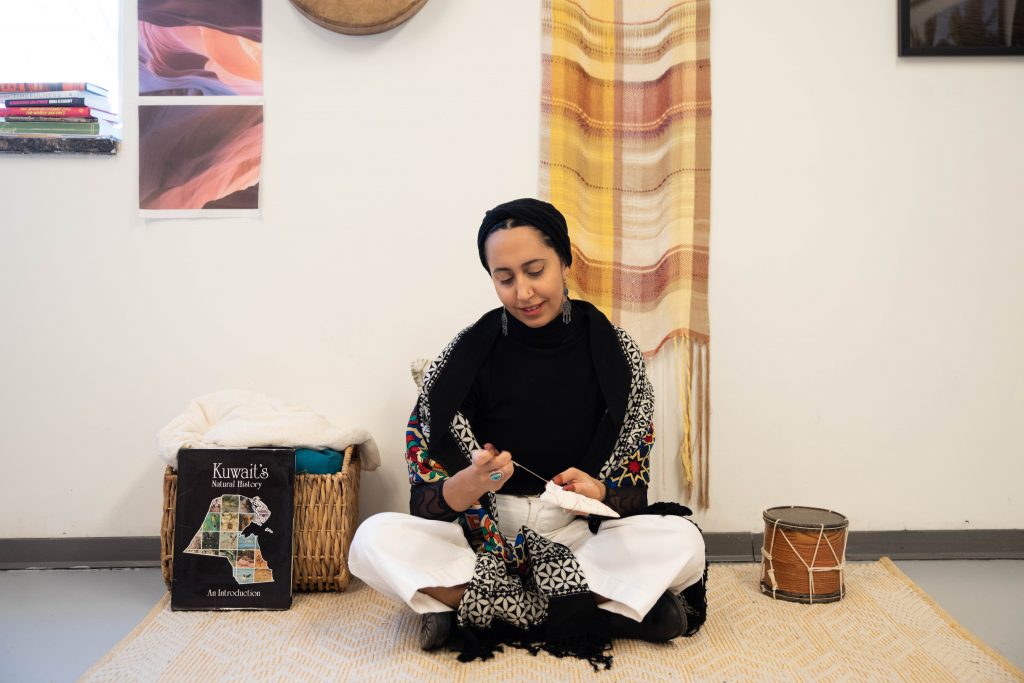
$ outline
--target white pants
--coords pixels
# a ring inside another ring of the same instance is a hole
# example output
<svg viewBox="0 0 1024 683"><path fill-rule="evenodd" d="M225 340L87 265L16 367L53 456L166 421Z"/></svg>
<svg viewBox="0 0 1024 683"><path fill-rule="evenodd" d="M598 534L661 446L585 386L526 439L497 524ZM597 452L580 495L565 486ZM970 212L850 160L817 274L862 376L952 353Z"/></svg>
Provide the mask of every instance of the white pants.
<svg viewBox="0 0 1024 683"><path fill-rule="evenodd" d="M550 540L566 546L575 554L592 592L609 599L599 607L640 621L666 589L679 592L702 579L705 563L705 546L700 532L690 520L676 516L644 515L604 521L597 535L591 533L585 520L535 497L496 495L500 531L510 539L525 525ZM388 512L371 516L358 527L350 548L348 561L350 572L379 592L404 603L418 613L450 611L450 607L418 590L422 588L456 586L471 581L476 557L464 537L459 523L425 519L405 514Z"/></svg>

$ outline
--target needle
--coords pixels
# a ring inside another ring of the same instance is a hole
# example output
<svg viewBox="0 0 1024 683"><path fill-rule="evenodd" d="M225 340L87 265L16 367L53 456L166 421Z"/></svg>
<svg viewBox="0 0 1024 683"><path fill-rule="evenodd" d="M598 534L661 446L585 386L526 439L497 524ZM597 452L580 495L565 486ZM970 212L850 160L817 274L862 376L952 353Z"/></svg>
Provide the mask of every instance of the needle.
<svg viewBox="0 0 1024 683"><path fill-rule="evenodd" d="M547 484L549 480L542 477L528 468L513 460L512 459L512 464L522 469L543 482ZM493 455L497 455L499 450L490 443L484 444L484 449L488 451Z"/></svg>
<svg viewBox="0 0 1024 683"><path fill-rule="evenodd" d="M539 479L546 484L549 481L534 472L528 468L513 460L512 462L516 467L521 468L528 473Z"/></svg>

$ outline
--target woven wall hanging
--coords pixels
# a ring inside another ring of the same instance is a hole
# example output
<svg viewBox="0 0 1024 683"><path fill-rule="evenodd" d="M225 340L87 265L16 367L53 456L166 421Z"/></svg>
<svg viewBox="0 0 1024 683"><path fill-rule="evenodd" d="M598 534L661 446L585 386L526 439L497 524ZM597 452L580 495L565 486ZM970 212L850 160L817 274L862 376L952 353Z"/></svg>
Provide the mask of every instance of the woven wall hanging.
<svg viewBox="0 0 1024 683"><path fill-rule="evenodd" d="M706 507L709 503L709 323L707 297L710 196L711 95L710 86L710 0L542 0L543 65L541 195L561 209L568 219L574 250L570 287L572 294L596 304L614 323L624 327L645 351L656 393L661 469L681 470L684 497Z"/></svg>

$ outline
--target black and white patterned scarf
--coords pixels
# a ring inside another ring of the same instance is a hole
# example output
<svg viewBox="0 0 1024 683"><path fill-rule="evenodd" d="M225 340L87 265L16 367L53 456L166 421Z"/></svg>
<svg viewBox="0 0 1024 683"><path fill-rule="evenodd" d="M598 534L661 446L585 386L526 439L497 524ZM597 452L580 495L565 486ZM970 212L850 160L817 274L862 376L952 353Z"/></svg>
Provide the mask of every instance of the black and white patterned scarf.
<svg viewBox="0 0 1024 683"><path fill-rule="evenodd" d="M524 526L513 540L499 532L494 494L489 493L458 518L477 558L474 574L458 609L458 618L464 640L460 659L488 658L501 642L587 659L595 666L610 666L610 638L604 612L597 608L580 565L571 551ZM585 315L589 322L590 343L599 384L608 408L581 463L576 466L602 481L611 494L628 487L647 487L649 480L649 454L654 441L653 421L654 397L639 347L625 331L612 325L594 306L575 300L573 315ZM458 334L425 371L419 396L408 425L406 458L412 487L436 484L470 464L472 451L481 448L467 419L458 410L499 333L500 309L495 309ZM661 507L655 514L690 514L686 507ZM601 520L591 519L591 529L596 532Z"/></svg>

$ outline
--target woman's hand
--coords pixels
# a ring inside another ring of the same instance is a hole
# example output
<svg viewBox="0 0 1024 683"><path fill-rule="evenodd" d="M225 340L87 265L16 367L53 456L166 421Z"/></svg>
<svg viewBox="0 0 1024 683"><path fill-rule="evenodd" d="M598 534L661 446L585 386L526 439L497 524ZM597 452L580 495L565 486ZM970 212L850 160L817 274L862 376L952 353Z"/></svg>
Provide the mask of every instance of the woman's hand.
<svg viewBox="0 0 1024 683"><path fill-rule="evenodd" d="M514 470L510 453L506 451L499 453L493 445L487 443L483 449L473 451L471 464L445 481L442 487L442 494L449 507L458 512L464 511L481 498L488 491L495 492L501 489L511 476Z"/></svg>
<svg viewBox="0 0 1024 683"><path fill-rule="evenodd" d="M576 468L570 468L554 476L552 481L567 491L572 491L589 498L600 501L604 500L606 493L606 487L602 482L592 477L588 474Z"/></svg>
<svg viewBox="0 0 1024 683"><path fill-rule="evenodd" d="M513 474L514 468L510 452L506 451L499 452L492 444L488 443L481 449L472 452L472 465L466 470L469 470L482 490L495 492L501 489Z"/></svg>

